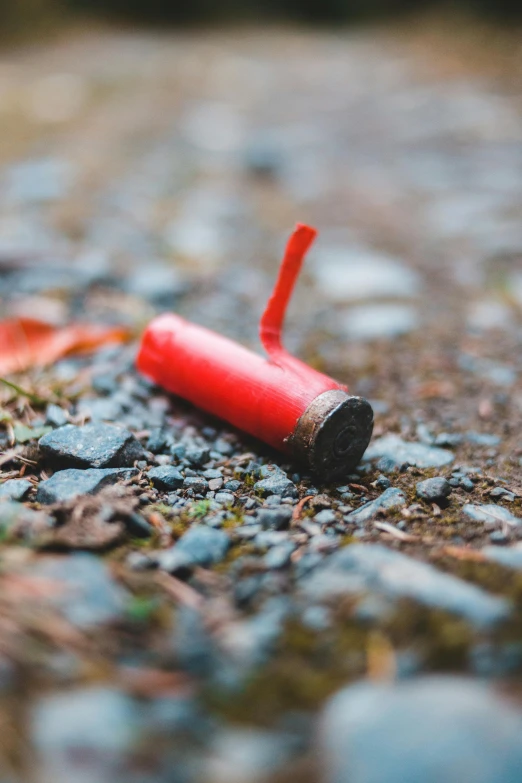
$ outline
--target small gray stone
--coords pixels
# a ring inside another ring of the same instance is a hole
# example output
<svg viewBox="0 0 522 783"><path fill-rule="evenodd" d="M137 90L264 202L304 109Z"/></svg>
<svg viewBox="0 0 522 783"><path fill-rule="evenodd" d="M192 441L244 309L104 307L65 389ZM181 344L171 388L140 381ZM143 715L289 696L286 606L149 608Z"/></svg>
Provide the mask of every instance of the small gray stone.
<svg viewBox="0 0 522 783"><path fill-rule="evenodd" d="M0 484L0 499L4 498L15 501L21 501L26 497L34 485L26 479L11 479Z"/></svg>
<svg viewBox="0 0 522 783"><path fill-rule="evenodd" d="M222 455L225 456L230 456L234 451L234 446L228 441L222 438L218 438L214 444L214 449Z"/></svg>
<svg viewBox="0 0 522 783"><path fill-rule="evenodd" d="M465 435L466 440L471 443L477 445L487 447L494 447L499 445L501 441L500 437L492 434L482 433L472 431L468 431Z"/></svg>
<svg viewBox="0 0 522 783"><path fill-rule="evenodd" d="M274 508L262 508L257 511L256 518L265 529L269 529L280 530L288 528L292 517L292 509L287 506L281 506L281 505Z"/></svg>
<svg viewBox="0 0 522 783"><path fill-rule="evenodd" d="M452 575L441 572L432 566L378 544L351 544L332 556L323 569L317 570L304 587L305 592L317 600L321 597L328 600L345 593L377 592L386 596L398 598L409 598L427 606L439 608L460 615L479 627L488 626L507 617L511 608L508 601L489 594L485 591Z"/></svg>
<svg viewBox="0 0 522 783"><path fill-rule="evenodd" d="M434 445L438 447L445 447L454 448L458 446L463 442L464 438L461 434L457 433L451 433L443 432L436 436L434 441Z"/></svg>
<svg viewBox="0 0 522 783"><path fill-rule="evenodd" d="M336 515L334 511L330 509L324 509L318 513L314 516L314 520L317 524L322 525L328 525L334 523L336 520Z"/></svg>
<svg viewBox="0 0 522 783"><path fill-rule="evenodd" d="M188 477L184 479L183 484L183 488L192 490L196 494L200 494L205 495L209 488L209 485L206 479L200 476L196 476L194 477Z"/></svg>
<svg viewBox="0 0 522 783"><path fill-rule="evenodd" d="M397 434L390 434L380 438L372 443L366 451L364 459L369 460L384 458L399 467L406 464L422 468L440 467L453 461L454 456L450 451L420 443L405 442Z"/></svg>
<svg viewBox="0 0 522 783"><path fill-rule="evenodd" d="M132 433L124 429L109 424L93 423L81 427L66 425L42 437L39 442L40 449L45 456L54 463L63 466L91 468L126 467L132 466L135 461L144 457L143 449Z"/></svg>
<svg viewBox="0 0 522 783"><path fill-rule="evenodd" d="M297 547L295 543L291 541L286 541L271 548L264 557L264 564L267 569L279 569L287 567L291 561L291 556Z"/></svg>
<svg viewBox="0 0 522 783"><path fill-rule="evenodd" d="M254 491L263 497L267 497L271 495L279 495L282 497L293 497L297 496L297 491L295 486L291 480L287 478L283 472L276 472L268 478L261 479L254 484Z"/></svg>
<svg viewBox="0 0 522 783"><path fill-rule="evenodd" d="M87 553L73 553L66 556L42 557L30 565L30 575L63 584L62 589L54 591L50 600L74 626L84 629L94 628L103 623L113 622L119 619L126 610L129 602L129 595L113 578L107 564L97 556Z"/></svg>
<svg viewBox="0 0 522 783"><path fill-rule="evenodd" d="M325 783L427 783L439 783L443 781L474 783L517 783L522 767L522 746L519 739L522 729L522 714L487 686L464 678L444 676L433 676L395 683L361 682L341 690L327 705L320 722L320 733Z"/></svg>
<svg viewBox="0 0 522 783"><path fill-rule="evenodd" d="M221 470L212 468L208 468L210 469L206 469L203 473L203 476L208 480L222 479L223 481L223 475Z"/></svg>
<svg viewBox="0 0 522 783"><path fill-rule="evenodd" d="M215 498L215 502L225 505L233 505L236 503L236 499L234 495L229 492L225 492L221 491L216 493Z"/></svg>
<svg viewBox="0 0 522 783"><path fill-rule="evenodd" d="M435 477L433 478L424 480L416 484L416 492L417 496L426 501L434 503L441 503L448 497L451 492L451 486L447 480L443 477Z"/></svg>
<svg viewBox="0 0 522 783"><path fill-rule="evenodd" d="M480 505L476 504L466 504L462 510L465 515L474 521L485 523L489 525L499 526L505 524L514 527L518 526L522 524L522 520L512 514L512 512L499 505L491 504Z"/></svg>
<svg viewBox="0 0 522 783"><path fill-rule="evenodd" d="M173 466L164 465L151 468L147 475L153 486L160 490L171 491L181 488L184 484L184 478L177 468Z"/></svg>
<svg viewBox="0 0 522 783"><path fill-rule="evenodd" d="M241 488L242 484L242 482L238 480L234 479L230 480L228 480L224 485L224 489L230 492L236 492Z"/></svg>
<svg viewBox="0 0 522 783"><path fill-rule="evenodd" d="M159 566L170 572L199 565L204 566L210 566L223 560L227 553L230 546L229 536L223 531L197 524L185 533L174 546L158 555Z"/></svg>
<svg viewBox="0 0 522 783"><path fill-rule="evenodd" d="M139 472L133 468L121 468L89 469L81 470L71 468L57 472L50 478L39 483L36 497L37 503L50 504L69 501L82 495L94 495L105 487L114 484L119 480L127 480Z"/></svg>
<svg viewBox="0 0 522 783"><path fill-rule="evenodd" d="M46 418L45 423L54 427L61 427L67 424L67 420L68 421L66 412L59 406L55 404L49 403L46 409Z"/></svg>
<svg viewBox="0 0 522 783"><path fill-rule="evenodd" d="M272 463L268 463L259 467L258 472L259 478L263 479L270 478L276 475L282 476L287 478L287 474L277 465Z"/></svg>
<svg viewBox="0 0 522 783"><path fill-rule="evenodd" d="M515 495L504 487L495 487L490 493L490 498L501 498L506 501L513 502L515 498Z"/></svg>
<svg viewBox="0 0 522 783"><path fill-rule="evenodd" d="M205 464L209 460L210 452L208 448L204 447L193 446L186 449L185 458L190 462L192 466L199 467Z"/></svg>
<svg viewBox="0 0 522 783"><path fill-rule="evenodd" d="M154 454L166 454L171 446L173 445L172 441L172 437L168 431L161 427L159 427L152 430L147 441L146 447L148 451L152 452Z"/></svg>
<svg viewBox="0 0 522 783"><path fill-rule="evenodd" d="M286 531L267 530L257 534L254 541L254 545L261 550L276 546L288 540L289 535Z"/></svg>
<svg viewBox="0 0 522 783"><path fill-rule="evenodd" d="M365 504L351 513L346 517L346 521L352 524L362 525L371 520L381 513L385 514L389 511L398 509L407 505L407 501L403 491L397 488L389 488L376 499Z"/></svg>

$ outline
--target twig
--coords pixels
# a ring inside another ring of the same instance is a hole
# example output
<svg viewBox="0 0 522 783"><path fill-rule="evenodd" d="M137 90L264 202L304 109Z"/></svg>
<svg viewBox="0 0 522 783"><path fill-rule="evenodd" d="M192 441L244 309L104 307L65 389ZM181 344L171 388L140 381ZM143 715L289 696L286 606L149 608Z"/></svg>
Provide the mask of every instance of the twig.
<svg viewBox="0 0 522 783"><path fill-rule="evenodd" d="M293 510L292 515L292 524L298 521L300 517L302 511L307 502L311 500L315 495L311 495L303 498L297 503Z"/></svg>

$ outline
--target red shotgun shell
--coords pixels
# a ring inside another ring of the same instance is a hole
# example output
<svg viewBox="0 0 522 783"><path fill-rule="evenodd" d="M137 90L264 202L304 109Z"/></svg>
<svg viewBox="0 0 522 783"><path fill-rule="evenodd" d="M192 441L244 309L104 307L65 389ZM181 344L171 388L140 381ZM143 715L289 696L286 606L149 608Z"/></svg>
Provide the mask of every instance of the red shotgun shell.
<svg viewBox="0 0 522 783"><path fill-rule="evenodd" d="M357 465L369 443L373 428L373 410L366 399L349 394L346 387L288 354L281 344L281 334L286 308L306 252L317 232L308 226L298 225L289 241L276 284L260 323L260 337L269 359L265 358L214 332L171 314L161 315L148 326L143 336L137 360L139 370L160 386L303 462L322 477L332 479L348 473Z"/></svg>

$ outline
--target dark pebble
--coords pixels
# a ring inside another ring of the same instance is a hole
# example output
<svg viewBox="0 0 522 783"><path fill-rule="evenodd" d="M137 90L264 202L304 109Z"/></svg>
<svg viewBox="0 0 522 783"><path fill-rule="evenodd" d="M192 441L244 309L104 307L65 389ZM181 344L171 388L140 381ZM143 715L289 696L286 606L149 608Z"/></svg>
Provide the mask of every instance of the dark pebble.
<svg viewBox="0 0 522 783"><path fill-rule="evenodd" d="M233 480L229 480L224 483L223 489L224 489L231 492L236 492L241 488L242 484L242 482L238 480L234 479Z"/></svg>
<svg viewBox="0 0 522 783"><path fill-rule="evenodd" d="M282 497L296 497L298 493L294 484L287 478L285 474L281 472L256 482L254 486L254 491L263 497L267 497L271 495L279 495Z"/></svg>
<svg viewBox="0 0 522 783"><path fill-rule="evenodd" d="M186 450L185 456L188 461L194 466L199 467L206 463L209 459L210 453L209 449L204 447L191 447Z"/></svg>
<svg viewBox="0 0 522 783"><path fill-rule="evenodd" d="M191 489L194 493L199 494L204 494L209 490L209 485L207 481L202 477L194 476L196 477L188 477L184 479L183 484L183 489Z"/></svg>
<svg viewBox="0 0 522 783"><path fill-rule="evenodd" d="M288 541L271 548L264 557L263 562L267 569L281 569L289 566L291 562L291 556L296 549L296 545L293 541Z"/></svg>
<svg viewBox="0 0 522 783"><path fill-rule="evenodd" d="M210 566L223 560L227 553L230 546L229 536L223 531L197 524L185 533L173 547L159 554L157 558L160 566L170 572L175 572L181 569L198 565L203 566Z"/></svg>
<svg viewBox="0 0 522 783"><path fill-rule="evenodd" d="M36 496L37 503L50 504L68 501L82 495L94 495L106 486L114 484L119 480L127 480L139 472L133 468L114 468L96 469L67 469L57 472L50 478L40 482Z"/></svg>
<svg viewBox="0 0 522 783"><path fill-rule="evenodd" d="M154 486L158 489L166 491L170 491L181 488L184 484L184 479L178 469L172 466L168 466L160 466L150 469L147 476Z"/></svg>
<svg viewBox="0 0 522 783"><path fill-rule="evenodd" d="M279 506L275 508L264 508L257 510L256 519L265 529L272 529L279 530L286 529L289 527L292 516L292 509L286 506Z"/></svg>
<svg viewBox="0 0 522 783"><path fill-rule="evenodd" d="M416 494L423 500L433 503L439 503L445 501L451 492L451 484L443 477L435 477L433 478L427 479L416 484Z"/></svg>
<svg viewBox="0 0 522 783"><path fill-rule="evenodd" d="M133 465L135 461L144 457L143 449L132 433L126 430L107 424L94 423L79 427L72 425L66 425L42 437L39 442L40 450L52 463L65 466L92 468L127 467Z"/></svg>

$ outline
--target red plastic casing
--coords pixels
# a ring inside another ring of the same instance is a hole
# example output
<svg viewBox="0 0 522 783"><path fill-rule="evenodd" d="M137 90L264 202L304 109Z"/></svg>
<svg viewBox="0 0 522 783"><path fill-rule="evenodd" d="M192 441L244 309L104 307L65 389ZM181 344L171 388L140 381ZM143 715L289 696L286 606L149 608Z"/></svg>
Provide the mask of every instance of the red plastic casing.
<svg viewBox="0 0 522 783"><path fill-rule="evenodd" d="M270 358L265 358L225 337L173 314L161 315L150 323L143 336L137 360L138 369L158 385L280 450L286 451L286 441L295 429L297 421L314 399L327 390L347 388L331 378L315 370L286 352L279 341L286 308L305 253L315 236L315 229L299 225L290 239L274 291L261 320L260 333L262 343Z"/></svg>

